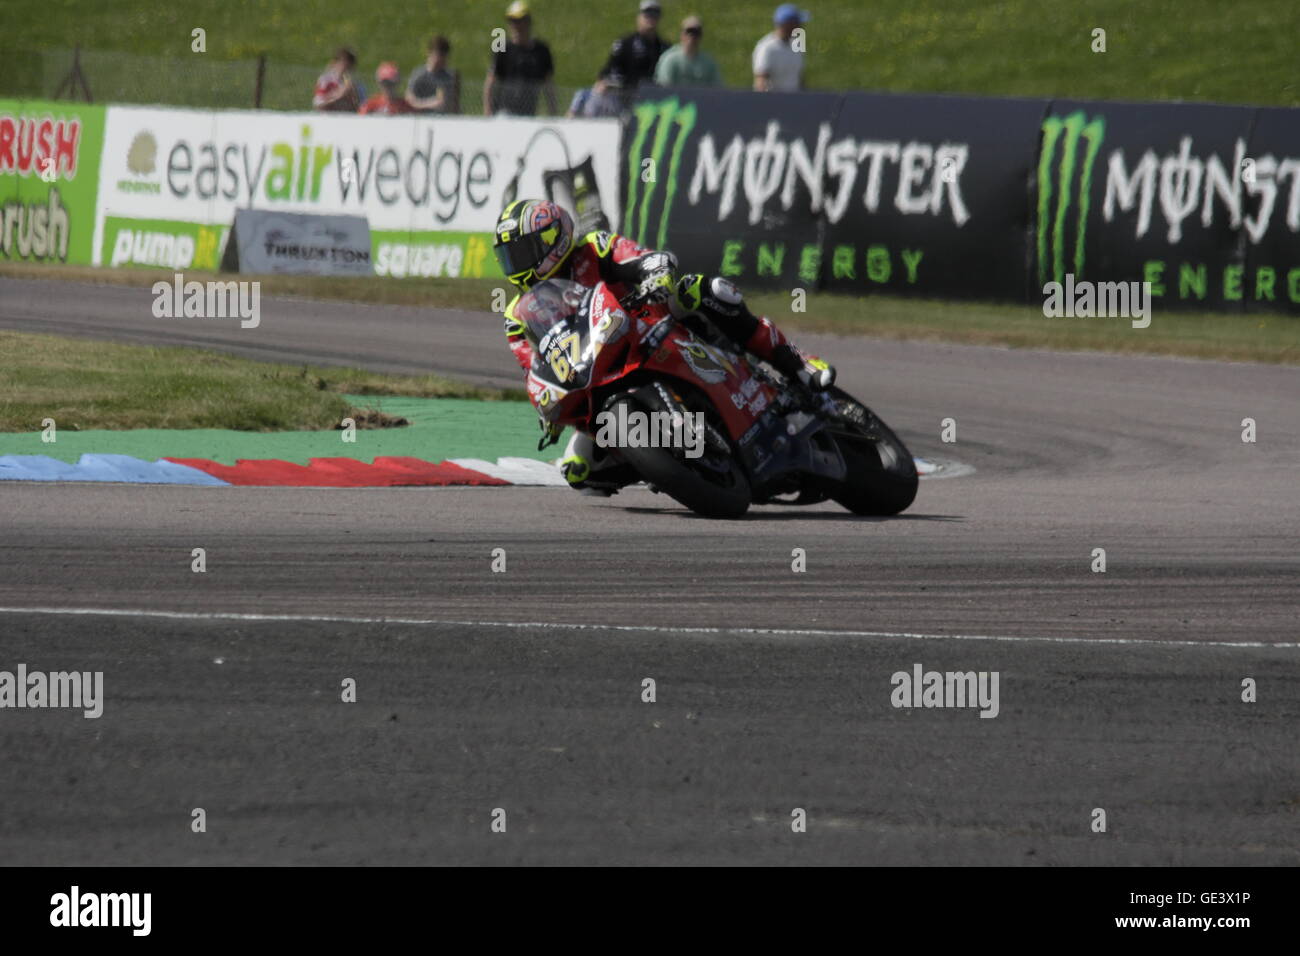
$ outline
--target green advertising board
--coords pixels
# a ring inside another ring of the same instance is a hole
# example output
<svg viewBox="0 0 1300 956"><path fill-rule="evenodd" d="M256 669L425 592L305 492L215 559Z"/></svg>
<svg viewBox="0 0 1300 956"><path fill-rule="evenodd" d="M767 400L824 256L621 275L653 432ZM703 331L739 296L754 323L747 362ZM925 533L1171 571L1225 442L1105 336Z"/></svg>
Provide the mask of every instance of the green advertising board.
<svg viewBox="0 0 1300 956"><path fill-rule="evenodd" d="M91 265L100 161L104 135L105 107L52 101L0 99L0 244L0 261L54 262Z"/></svg>

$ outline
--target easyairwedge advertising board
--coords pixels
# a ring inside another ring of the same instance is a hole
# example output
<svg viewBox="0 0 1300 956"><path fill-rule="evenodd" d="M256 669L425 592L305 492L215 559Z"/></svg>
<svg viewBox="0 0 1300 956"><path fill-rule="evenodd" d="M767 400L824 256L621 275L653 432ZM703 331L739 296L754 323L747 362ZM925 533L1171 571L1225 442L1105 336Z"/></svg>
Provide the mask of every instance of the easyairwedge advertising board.
<svg viewBox="0 0 1300 956"><path fill-rule="evenodd" d="M490 243L496 219L508 199L549 195L571 207L574 182L616 226L619 121L615 120L539 120L512 118L405 117L110 107L107 113L94 263L116 267L217 269L237 209L366 217L371 227L373 268L378 275L477 277L497 274Z"/></svg>

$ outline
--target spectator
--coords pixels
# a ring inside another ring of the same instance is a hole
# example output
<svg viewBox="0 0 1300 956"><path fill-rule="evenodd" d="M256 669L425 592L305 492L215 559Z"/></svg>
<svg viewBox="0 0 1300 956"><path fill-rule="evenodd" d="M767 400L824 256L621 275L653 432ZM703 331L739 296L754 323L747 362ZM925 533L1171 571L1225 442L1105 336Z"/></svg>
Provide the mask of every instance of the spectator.
<svg viewBox="0 0 1300 956"><path fill-rule="evenodd" d="M413 113L415 109L398 93L399 71L397 65L392 62L382 62L377 70L376 76L381 92L365 102L359 113L369 115L393 115Z"/></svg>
<svg viewBox="0 0 1300 956"><path fill-rule="evenodd" d="M616 73L603 77L599 77L592 87L580 89L575 95L566 114L567 118L584 118L618 116L624 106L622 78Z"/></svg>
<svg viewBox="0 0 1300 956"><path fill-rule="evenodd" d="M754 90L760 91L791 92L803 89L804 55L801 49L795 49L791 41L794 30L810 20L810 14L791 3L783 3L776 9L773 20L775 29L760 40L753 51Z"/></svg>
<svg viewBox="0 0 1300 956"><path fill-rule="evenodd" d="M532 37L530 11L526 0L515 0L506 11L508 39L504 50L495 53L486 78L483 95L484 114L489 116L499 113L523 116L536 116L539 93L545 93L550 114L558 113L553 77L554 68L550 49L545 43Z"/></svg>
<svg viewBox="0 0 1300 956"><path fill-rule="evenodd" d="M356 112L364 97L364 89L355 81L353 73L356 62L356 53L348 47L340 47L335 53L326 70L317 81L313 97L313 107L318 110L331 111Z"/></svg>
<svg viewBox="0 0 1300 956"><path fill-rule="evenodd" d="M459 72L448 68L448 59L451 47L446 37L439 35L430 38L427 47L427 60L410 73L405 98L418 113L459 114L460 77Z"/></svg>
<svg viewBox="0 0 1300 956"><path fill-rule="evenodd" d="M679 43L668 50L659 60L655 73L655 81L661 86L667 87L680 86L722 86L720 70L715 60L700 49L702 38L702 22L698 16L688 16L682 23Z"/></svg>
<svg viewBox="0 0 1300 956"><path fill-rule="evenodd" d="M644 80L653 80L657 63L668 46L657 33L661 10L657 0L640 0L636 32L615 41L609 59L600 72L601 78L618 73L627 89L633 89Z"/></svg>

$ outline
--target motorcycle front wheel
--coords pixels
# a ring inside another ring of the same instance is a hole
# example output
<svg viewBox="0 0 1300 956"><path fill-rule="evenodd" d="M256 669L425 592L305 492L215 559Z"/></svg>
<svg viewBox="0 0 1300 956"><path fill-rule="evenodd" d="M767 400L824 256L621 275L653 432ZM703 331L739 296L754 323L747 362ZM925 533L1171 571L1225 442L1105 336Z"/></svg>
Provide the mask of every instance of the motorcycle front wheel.
<svg viewBox="0 0 1300 956"><path fill-rule="evenodd" d="M915 500L919 478L913 457L901 440L874 412L839 389L834 389L832 393L845 414L835 433L835 439L847 467L847 476L831 494L834 500L855 514L874 516L895 515L907 509Z"/></svg>
<svg viewBox="0 0 1300 956"><path fill-rule="evenodd" d="M644 480L699 515L710 518L731 519L742 517L747 511L752 500L750 485L742 469L733 457L711 456L710 463L680 458L668 448L642 447L619 447L619 455L639 473ZM643 407L640 401L628 394L617 399L609 408L617 414L619 404L626 404L628 412L657 412L665 409Z"/></svg>

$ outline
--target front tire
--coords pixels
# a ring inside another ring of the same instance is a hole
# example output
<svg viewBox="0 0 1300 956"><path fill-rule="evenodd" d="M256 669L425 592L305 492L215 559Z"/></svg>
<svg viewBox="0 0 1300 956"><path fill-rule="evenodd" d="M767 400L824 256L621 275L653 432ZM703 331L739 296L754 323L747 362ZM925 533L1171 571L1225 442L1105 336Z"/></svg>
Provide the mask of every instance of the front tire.
<svg viewBox="0 0 1300 956"><path fill-rule="evenodd" d="M838 400L853 404L864 413L864 423L834 434L847 468L847 477L832 494L833 499L855 514L867 516L888 516L898 514L910 507L916 496L919 480L913 456L893 431L869 409L836 388L833 393Z"/></svg>
<svg viewBox="0 0 1300 956"><path fill-rule="evenodd" d="M665 448L643 447L621 447L619 455L638 472L645 481L661 490L678 502L703 517L729 519L742 518L751 504L751 488L743 471L733 457L726 458L723 472L715 472L704 467L694 467ZM629 411L647 412L655 410L643 408L640 402L630 396L624 396L614 402L610 408L617 414L617 404L626 404Z"/></svg>

